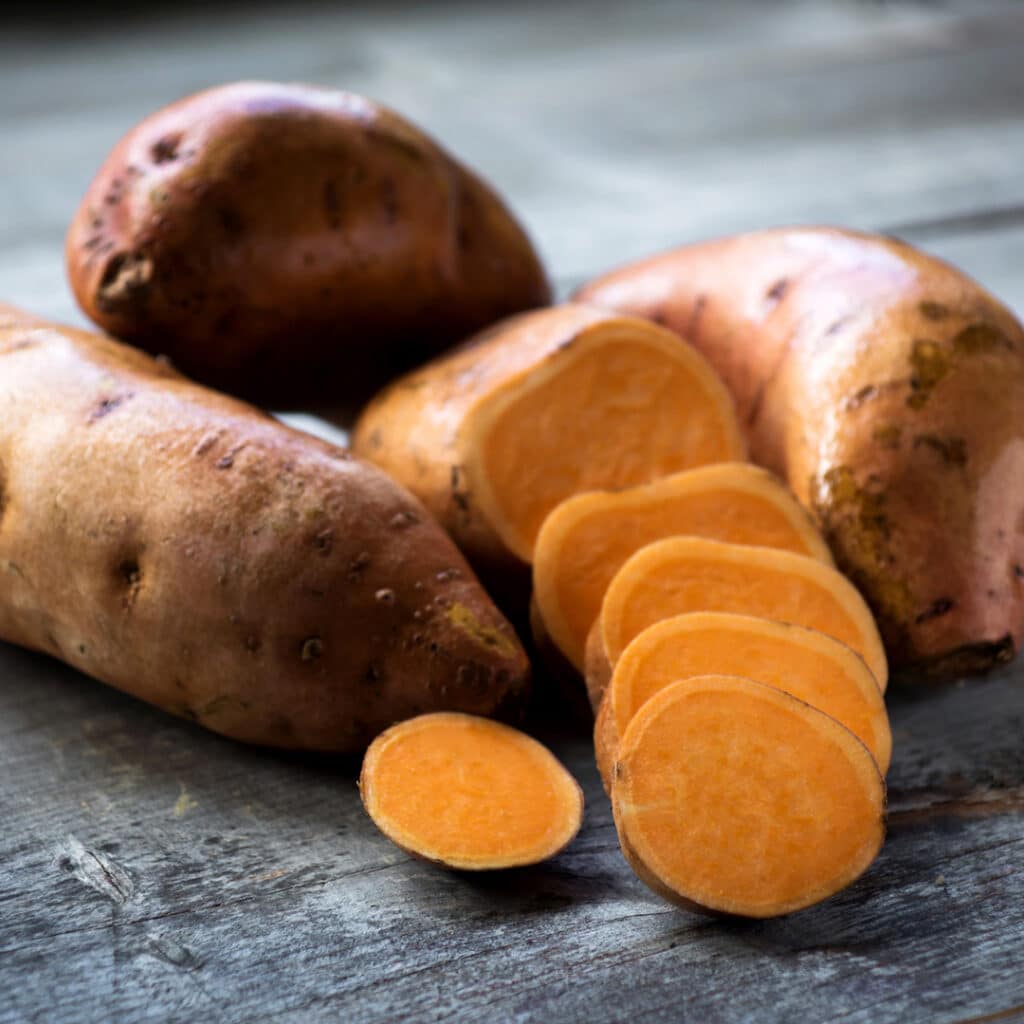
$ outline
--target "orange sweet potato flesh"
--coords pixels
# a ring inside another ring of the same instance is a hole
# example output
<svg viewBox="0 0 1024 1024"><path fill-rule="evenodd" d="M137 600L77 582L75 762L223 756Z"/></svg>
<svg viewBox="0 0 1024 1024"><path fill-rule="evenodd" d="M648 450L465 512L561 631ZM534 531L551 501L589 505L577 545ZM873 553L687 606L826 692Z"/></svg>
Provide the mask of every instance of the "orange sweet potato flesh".
<svg viewBox="0 0 1024 1024"><path fill-rule="evenodd" d="M942 677L982 670L1013 657L1024 634L1024 404L1024 328L1007 308L966 275L898 240L826 227L770 230L692 245L616 270L582 288L577 298L623 313L647 316L675 330L704 354L727 382L746 430L753 459L784 477L802 502L813 511L839 566L864 593L876 615L892 662Z"/></svg>
<svg viewBox="0 0 1024 1024"><path fill-rule="evenodd" d="M676 537L652 543L634 554L617 573L606 592L599 621L600 641L609 664L613 669L628 644L649 626L664 619L687 612L704 611L730 612L792 623L822 632L848 645L863 658L883 692L889 678L885 654L872 615L856 589L838 571L812 558L767 548L737 545L693 537Z"/></svg>
<svg viewBox="0 0 1024 1024"><path fill-rule="evenodd" d="M532 560L535 539L545 517L560 502L581 491L630 486L698 465L744 458L745 449L727 391L702 358L670 332L639 318L622 317L582 306L566 305L522 315L499 323L458 350L397 381L374 400L362 414L353 435L353 450L385 469L422 500L448 530L473 564L488 576L523 568Z"/></svg>
<svg viewBox="0 0 1024 1024"><path fill-rule="evenodd" d="M669 900L691 909L757 918L780 916L818 903L854 882L875 859L884 838L885 787L871 753L854 735L830 717L778 689L738 677L706 676L677 681L651 698L637 713L624 734L614 772L612 799L616 827L626 859L645 883Z"/></svg>
<svg viewBox="0 0 1024 1024"><path fill-rule="evenodd" d="M630 643L618 661L610 684L601 700L594 732L597 763L607 790L610 786L611 769L621 736L638 710L647 700L677 680L710 674L737 675L774 686L826 713L844 725L869 748L883 776L888 771L893 739L881 690L864 661L847 646L822 633L786 623L727 613L699 612L672 617L651 626Z"/></svg>
<svg viewBox="0 0 1024 1024"><path fill-rule="evenodd" d="M811 556L831 565L831 555L809 517L785 486L765 470L747 463L724 463L675 474L637 487L614 492L604 491L576 495L556 507L543 523L534 550L533 578L535 603L547 635L579 671L583 670L586 639L612 577L631 554L648 543L674 535L693 535L731 542L777 548Z"/></svg>
<svg viewBox="0 0 1024 1024"><path fill-rule="evenodd" d="M367 750L359 782L362 800L371 818L388 838L415 856L452 868L466 870L500 869L533 864L555 855L574 838L582 822L583 796L579 785L547 748L524 733L488 719L457 713L433 713L404 721L381 734Z"/></svg>

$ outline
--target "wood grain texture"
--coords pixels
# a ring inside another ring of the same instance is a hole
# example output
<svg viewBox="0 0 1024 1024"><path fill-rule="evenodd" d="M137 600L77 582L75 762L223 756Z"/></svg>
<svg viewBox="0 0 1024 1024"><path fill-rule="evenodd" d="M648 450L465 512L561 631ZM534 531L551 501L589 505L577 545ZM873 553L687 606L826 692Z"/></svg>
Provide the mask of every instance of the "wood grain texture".
<svg viewBox="0 0 1024 1024"><path fill-rule="evenodd" d="M890 777L890 835L880 859L858 884L824 905L776 922L725 923L676 911L649 893L624 865L584 731L563 725L543 733L584 786L588 803L582 835L558 859L537 868L482 877L448 873L410 859L378 835L357 801L356 764L243 748L163 715L43 657L0 644L0 1024L28 1021L451 1021L752 1021L957 1022L1024 1019L1024 665L936 692L892 688L895 756ZM165 101L210 83L238 77L301 79L358 89L401 108L502 187L538 239L562 290L611 264L690 238L777 223L822 220L896 230L958 263L1024 312L1024 113L1024 8L1011 2L887 3L742 2L545 5L252 5L219 12L169 7L112 20L89 9L65 20L9 22L0 37L0 296L46 315L82 322L65 287L60 247L65 224L104 152L137 119ZM327 433L324 423L304 416L297 423Z"/></svg>

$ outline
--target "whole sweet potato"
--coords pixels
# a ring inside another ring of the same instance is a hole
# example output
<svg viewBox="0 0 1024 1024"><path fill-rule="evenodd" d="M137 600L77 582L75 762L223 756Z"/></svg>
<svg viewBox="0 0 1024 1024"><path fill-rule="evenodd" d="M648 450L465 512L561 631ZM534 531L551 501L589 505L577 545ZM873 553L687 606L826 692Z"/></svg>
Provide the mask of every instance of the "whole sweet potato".
<svg viewBox="0 0 1024 1024"><path fill-rule="evenodd" d="M481 589L458 550L418 502L380 471L335 447L285 427L258 410L195 385L148 356L104 338L53 325L0 305L0 638L54 655L98 679L229 737L276 746L338 751L360 750L387 725L421 712L446 709L489 715L513 713L528 684L528 664L512 630Z"/></svg>
<svg viewBox="0 0 1024 1024"><path fill-rule="evenodd" d="M1024 330L1010 311L962 272L895 239L825 228L771 230L689 246L607 274L581 289L577 298L620 312L646 316L675 330L706 356L730 387L746 430L752 458L784 476L798 496L814 512L840 567L854 580L871 603L895 667L910 665L944 676L984 669L1014 656L1024 632Z"/></svg>
<svg viewBox="0 0 1024 1024"><path fill-rule="evenodd" d="M223 390L277 404L362 398L383 380L497 319L550 301L546 276L527 236L495 192L419 130L396 114L360 96L301 85L249 82L221 86L181 100L144 119L117 144L89 187L67 235L66 256L71 286L83 310L103 329L150 352L166 354L184 373Z"/></svg>

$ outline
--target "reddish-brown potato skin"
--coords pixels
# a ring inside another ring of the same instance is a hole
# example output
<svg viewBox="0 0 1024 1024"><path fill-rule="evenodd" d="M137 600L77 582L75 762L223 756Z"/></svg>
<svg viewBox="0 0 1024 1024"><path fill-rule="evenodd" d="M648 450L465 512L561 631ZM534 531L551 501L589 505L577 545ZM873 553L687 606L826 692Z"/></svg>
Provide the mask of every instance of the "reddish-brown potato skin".
<svg viewBox="0 0 1024 1024"><path fill-rule="evenodd" d="M386 726L422 712L441 709L512 718L527 696L529 665L511 628L488 598L454 545L419 502L379 470L324 442L290 429L250 406L198 386L142 353L99 336L57 326L0 305L0 638L59 657L87 674L227 736L254 743L328 751L359 751Z"/></svg>
<svg viewBox="0 0 1024 1024"><path fill-rule="evenodd" d="M82 309L99 326L129 343L168 358L193 378L235 394L280 405L362 400L396 371L420 362L500 317L549 302L546 274L527 236L495 192L419 130L394 113L354 94L297 85L244 82L214 88L180 100L144 119L115 146L88 189L66 236L66 259L71 286Z"/></svg>
<svg viewBox="0 0 1024 1024"><path fill-rule="evenodd" d="M752 458L785 477L799 498L814 512L840 566L860 588L876 613L892 664L946 677L985 669L1013 657L1024 631L1024 332L1013 314L962 272L895 239L825 228L771 230L688 246L609 273L580 289L577 299L657 321L677 331L706 356L730 386L748 435Z"/></svg>

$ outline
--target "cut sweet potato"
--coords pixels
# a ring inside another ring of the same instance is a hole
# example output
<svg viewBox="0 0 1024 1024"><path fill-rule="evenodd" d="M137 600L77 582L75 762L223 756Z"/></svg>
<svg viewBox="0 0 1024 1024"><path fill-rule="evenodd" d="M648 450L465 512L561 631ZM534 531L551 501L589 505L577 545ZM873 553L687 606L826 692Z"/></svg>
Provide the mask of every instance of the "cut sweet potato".
<svg viewBox="0 0 1024 1024"><path fill-rule="evenodd" d="M677 680L715 674L743 676L779 688L830 715L853 732L870 750L883 775L888 771L893 742L882 692L863 659L842 643L819 632L795 625L728 613L700 612L675 616L652 625L632 641L620 657L599 708L594 734L597 763L607 790L610 786L610 773L621 736L638 710L653 696Z"/></svg>
<svg viewBox="0 0 1024 1024"><path fill-rule="evenodd" d="M703 464L744 458L745 448L728 393L703 358L673 334L643 319L616 316L582 306L566 305L505 320L455 352L396 382L372 402L359 419L353 438L353 450L387 470L430 508L479 570L504 570L532 561L535 538L548 512L566 498L581 491L629 486Z"/></svg>
<svg viewBox="0 0 1024 1024"><path fill-rule="evenodd" d="M623 851L637 875L661 896L691 909L761 918L786 914L819 902L855 881L875 859L884 837L885 784L869 751L851 732L824 713L771 686L737 677L705 676L675 682L643 704L626 729L615 766L612 790L614 817Z"/></svg>
<svg viewBox="0 0 1024 1024"><path fill-rule="evenodd" d="M557 506L543 522L534 550L533 584L538 613L552 642L582 672L587 634L597 615L607 586L626 559L644 545L672 535L694 535L718 540L790 550L832 564L830 552L806 512L784 485L768 472L748 463L727 463L690 470L619 492L601 491L576 495Z"/></svg>
<svg viewBox="0 0 1024 1024"><path fill-rule="evenodd" d="M456 869L475 870L508 868L536 863L560 852L578 832L582 820L583 796L580 787L559 761L540 743L516 729L483 718L457 713L431 713L397 724L377 737L366 752L359 783L362 800L370 817L386 836L413 855Z"/></svg>
<svg viewBox="0 0 1024 1024"><path fill-rule="evenodd" d="M812 558L767 548L731 544L699 538L681 537L654 542L637 552L620 569L606 591L600 617L600 642L610 666L614 668L626 646L647 627L668 617L694 611L724 611L787 622L817 630L843 642L863 657L883 692L887 683L887 663L877 628L864 600L850 582L836 570Z"/></svg>

